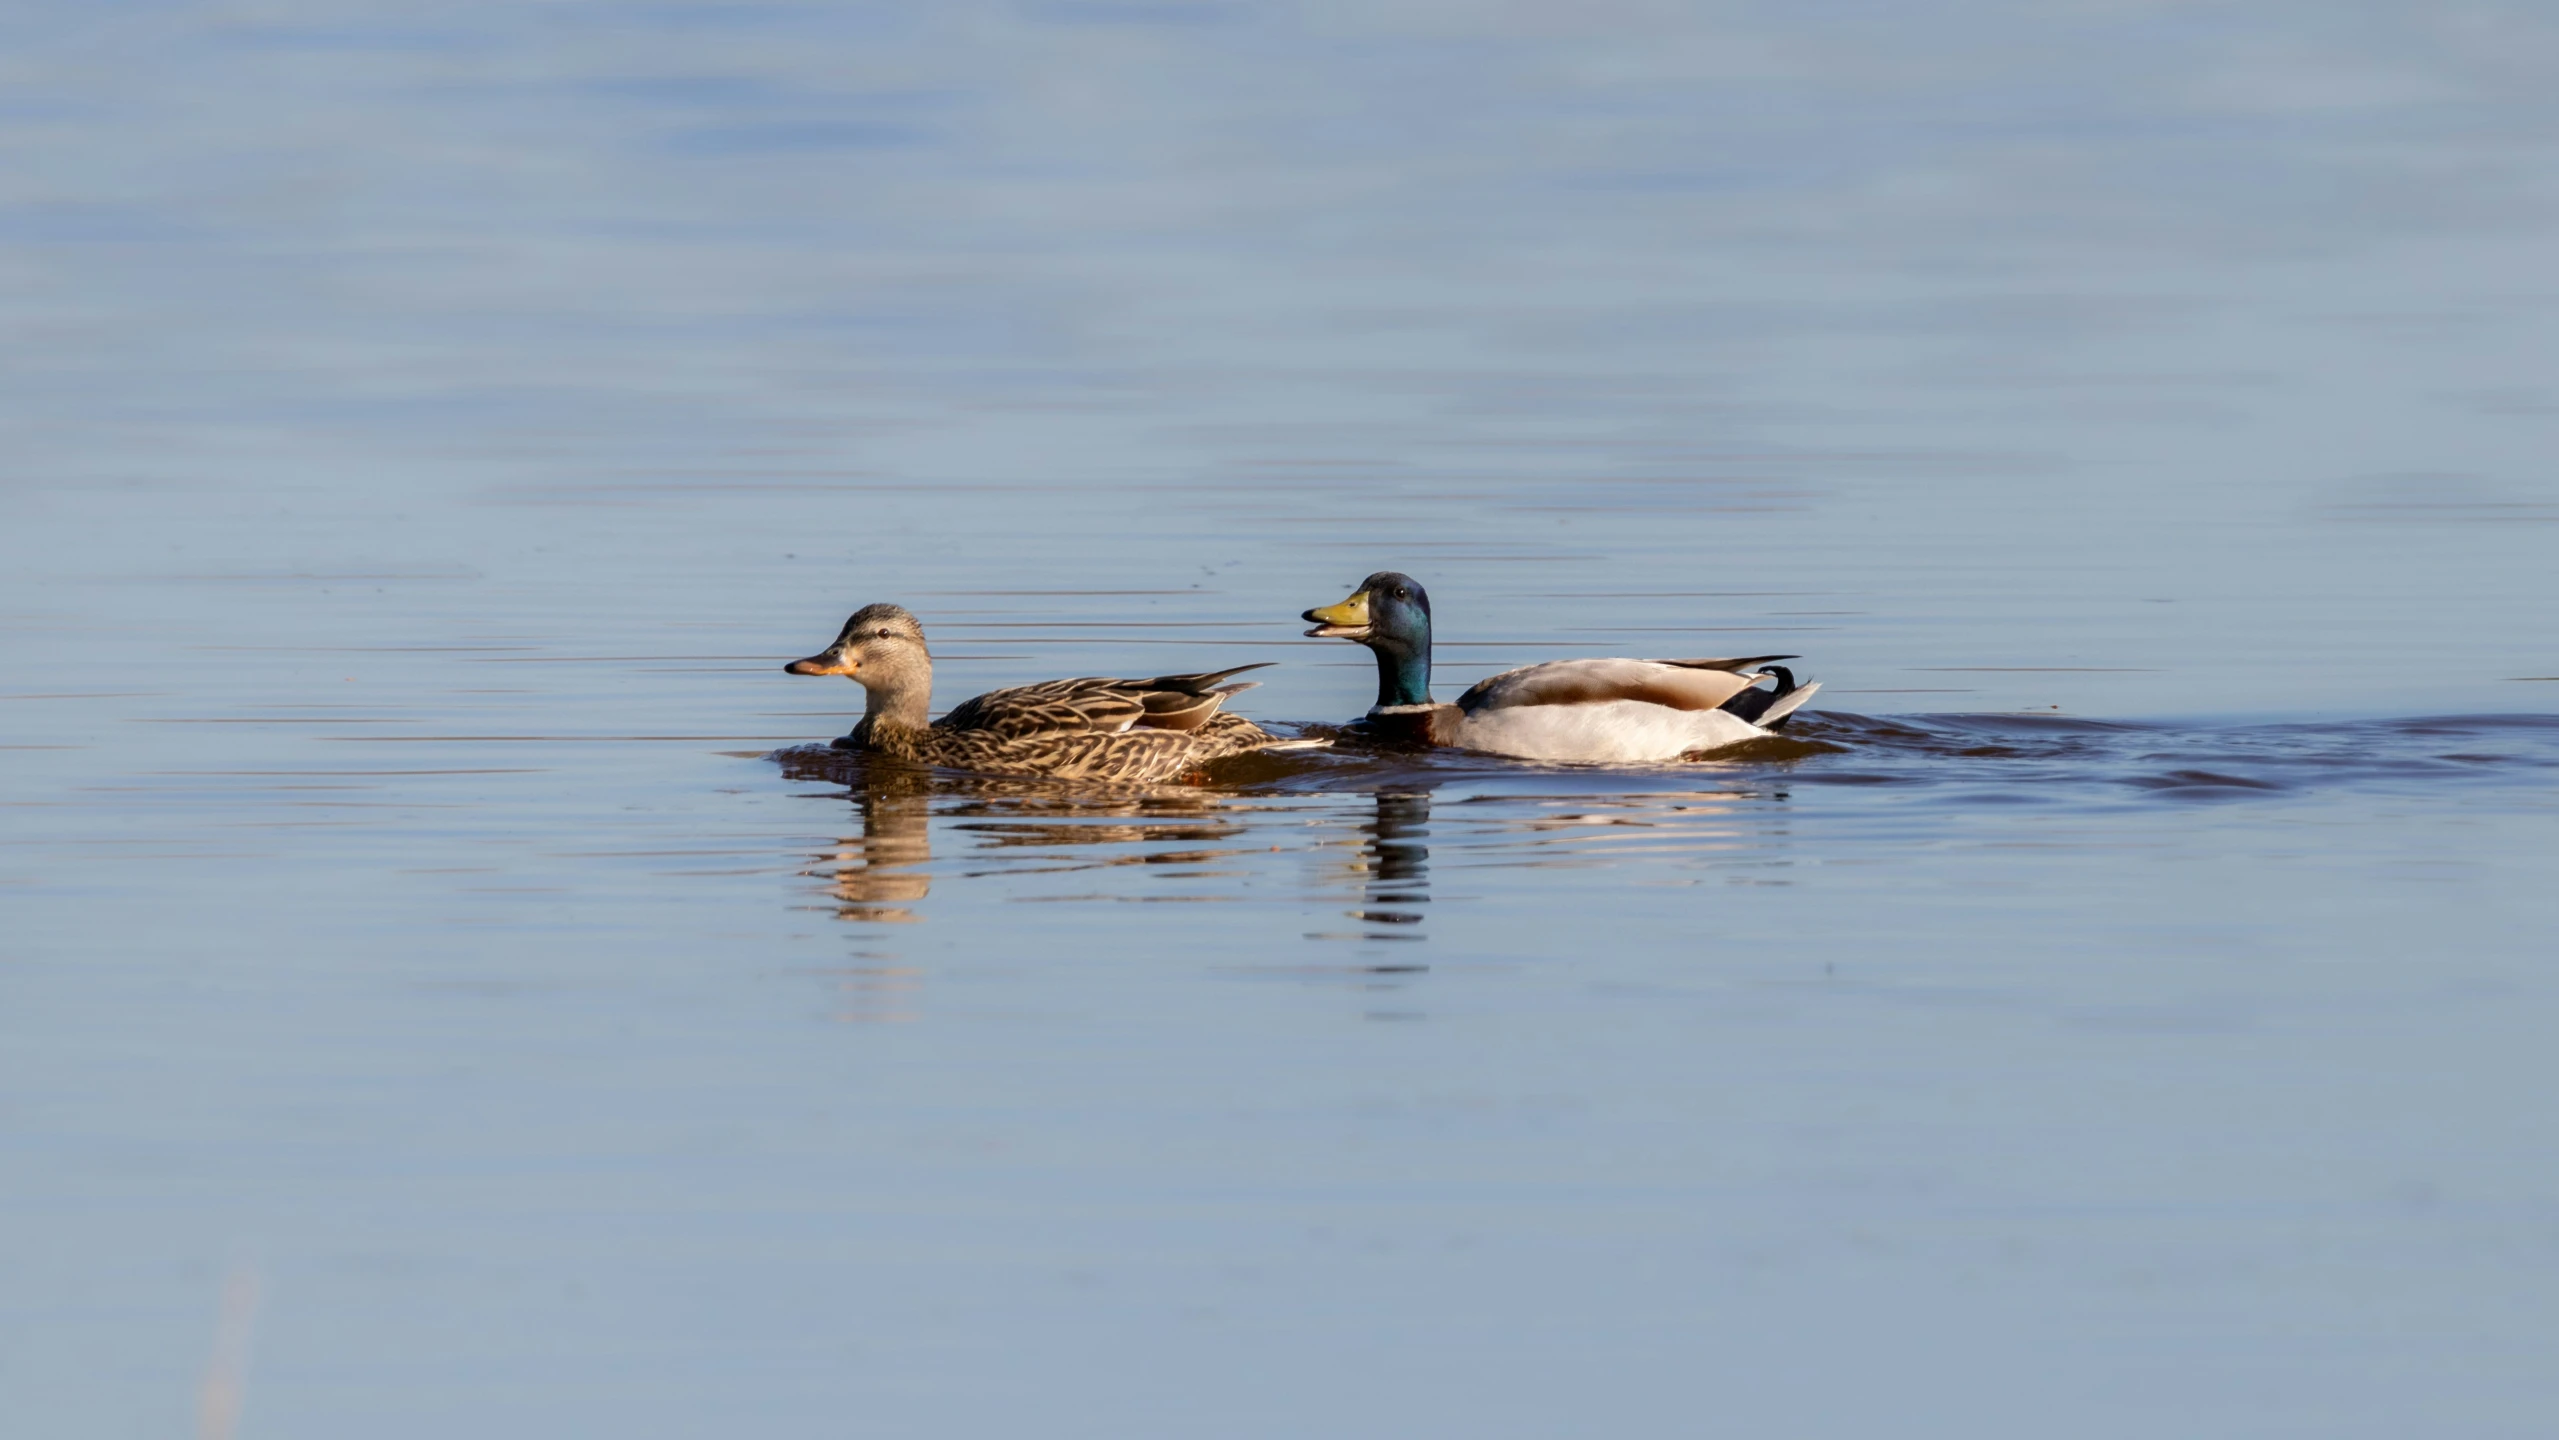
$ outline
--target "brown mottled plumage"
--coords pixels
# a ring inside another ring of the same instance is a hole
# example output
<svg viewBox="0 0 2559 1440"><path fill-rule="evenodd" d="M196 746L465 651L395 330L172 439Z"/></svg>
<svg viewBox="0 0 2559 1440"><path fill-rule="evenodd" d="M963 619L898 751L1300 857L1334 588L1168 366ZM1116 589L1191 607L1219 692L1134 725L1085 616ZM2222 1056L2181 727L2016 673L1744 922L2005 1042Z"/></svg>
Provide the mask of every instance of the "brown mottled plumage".
<svg viewBox="0 0 2559 1440"><path fill-rule="evenodd" d="M1225 699L1254 683L1219 684L1255 664L1215 672L1132 679L1089 677L1055 680L990 692L965 701L938 721L928 721L932 665L920 624L911 613L893 604L873 604L851 616L830 649L784 667L795 675L848 675L866 688L865 718L839 744L915 763L1004 775L1131 783L1173 781L1214 760L1258 750L1319 746L1323 741L1285 740L1219 708Z"/></svg>

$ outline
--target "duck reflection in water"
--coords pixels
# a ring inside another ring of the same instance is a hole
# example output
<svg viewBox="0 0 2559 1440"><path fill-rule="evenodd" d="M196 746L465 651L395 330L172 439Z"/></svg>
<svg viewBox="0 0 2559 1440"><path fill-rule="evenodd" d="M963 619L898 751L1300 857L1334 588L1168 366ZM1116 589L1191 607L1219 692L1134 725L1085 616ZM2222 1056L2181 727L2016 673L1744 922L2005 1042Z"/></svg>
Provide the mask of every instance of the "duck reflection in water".
<svg viewBox="0 0 2559 1440"><path fill-rule="evenodd" d="M909 924L925 917L911 906L932 890L930 826L938 820L963 846L962 869L944 874L961 880L1139 867L1169 878L1201 879L1233 872L1207 869L1268 847L1221 845L1246 833L1232 798L1187 786L1089 788L1044 781L930 771L875 757L801 749L777 755L788 777L843 785L862 814L862 835L841 840L804 873L831 883L841 920Z"/></svg>
<svg viewBox="0 0 2559 1440"><path fill-rule="evenodd" d="M1415 907L1428 904L1431 792L1426 789L1375 792L1373 817L1360 827L1364 886L1363 907L1348 913L1370 927L1359 937L1368 940L1421 940L1424 913Z"/></svg>
<svg viewBox="0 0 2559 1440"><path fill-rule="evenodd" d="M932 790L930 776L903 766L863 766L859 777L848 777L862 818L862 835L844 838L809 874L830 878L839 920L877 923L915 923L923 917L907 906L928 896L931 887L930 805Z"/></svg>

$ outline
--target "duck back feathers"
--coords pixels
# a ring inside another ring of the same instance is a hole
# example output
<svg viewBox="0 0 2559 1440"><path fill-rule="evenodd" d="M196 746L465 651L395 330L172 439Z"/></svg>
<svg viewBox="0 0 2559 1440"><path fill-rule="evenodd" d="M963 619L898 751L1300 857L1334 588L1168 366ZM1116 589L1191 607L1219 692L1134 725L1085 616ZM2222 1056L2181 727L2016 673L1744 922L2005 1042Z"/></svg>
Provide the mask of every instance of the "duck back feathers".
<svg viewBox="0 0 2559 1440"><path fill-rule="evenodd" d="M1257 682L1217 685L1229 677L1270 663L1264 662L1213 672L1134 679L1083 677L1047 681L989 692L963 702L933 724L934 729L956 732L988 731L1009 739L1049 733L1121 733L1136 729L1189 732L1201 729L1228 697L1254 687Z"/></svg>
<svg viewBox="0 0 2559 1440"><path fill-rule="evenodd" d="M1681 711L1713 711L1756 683L1761 676L1750 668L1770 659L1794 658L1774 656L1731 660L1650 660L1602 658L1551 661L1506 671L1477 682L1456 702L1470 717L1489 711L1526 706L1581 705L1630 701Z"/></svg>

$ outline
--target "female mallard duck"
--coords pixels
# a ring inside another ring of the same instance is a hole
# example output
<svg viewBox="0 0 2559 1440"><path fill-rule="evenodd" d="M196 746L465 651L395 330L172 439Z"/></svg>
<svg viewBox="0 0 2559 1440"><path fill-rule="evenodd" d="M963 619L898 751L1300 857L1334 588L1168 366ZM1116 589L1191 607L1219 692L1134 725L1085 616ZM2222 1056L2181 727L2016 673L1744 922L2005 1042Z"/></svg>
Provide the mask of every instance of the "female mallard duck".
<svg viewBox="0 0 2559 1440"><path fill-rule="evenodd" d="M1407 743L1450 746L1525 759L1583 763L1663 762L1768 736L1816 691L1818 684L1798 684L1787 668L1768 663L1796 656L1660 660L1605 658L1550 661L1507 671L1476 682L1451 706L1430 700L1431 618L1429 598L1419 583L1398 572L1378 572L1340 604L1303 612L1312 636L1351 639L1372 649L1379 673L1378 699L1359 727L1372 736Z"/></svg>
<svg viewBox="0 0 2559 1440"><path fill-rule="evenodd" d="M1138 679L1073 678L993 691L965 701L938 721L930 721L931 660L920 624L910 612L894 604L873 604L852 615L828 650L785 666L792 675L846 675L866 688L865 717L835 746L864 749L910 762L1003 775L1140 783L1171 781L1210 761L1255 750L1318 747L1324 740L1284 740L1219 707L1227 697L1255 683L1218 684L1255 664L1210 673Z"/></svg>

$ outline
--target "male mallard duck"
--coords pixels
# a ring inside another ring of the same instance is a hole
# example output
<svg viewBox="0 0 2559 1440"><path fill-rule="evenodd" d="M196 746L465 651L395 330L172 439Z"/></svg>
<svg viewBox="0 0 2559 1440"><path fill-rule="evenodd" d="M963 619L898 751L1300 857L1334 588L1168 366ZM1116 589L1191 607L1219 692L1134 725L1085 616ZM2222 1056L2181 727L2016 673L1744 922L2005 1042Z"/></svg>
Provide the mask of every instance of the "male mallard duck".
<svg viewBox="0 0 2559 1440"><path fill-rule="evenodd" d="M1259 749L1320 747L1321 740L1285 740L1219 708L1225 698L1256 683L1218 684L1256 664L1210 673L1135 679L1076 677L993 691L965 701L938 721L930 721L931 660L920 624L910 612L894 604L872 604L853 614L828 650L785 666L792 675L846 675L866 688L865 717L837 747L865 749L909 762L1004 775L1141 783L1171 781L1210 761Z"/></svg>
<svg viewBox="0 0 2559 1440"><path fill-rule="evenodd" d="M1768 663L1796 656L1659 660L1604 658L1550 661L1507 671L1478 681L1451 706L1430 700L1431 618L1429 598L1419 583L1399 572L1378 572L1340 604L1303 612L1312 636L1351 639L1373 650L1379 673L1378 697L1361 727L1378 738L1457 747L1525 759L1586 763L1666 761L1769 736L1819 687L1797 683L1787 668ZM1774 680L1774 689L1754 689L1761 680Z"/></svg>

